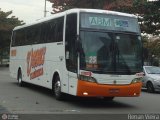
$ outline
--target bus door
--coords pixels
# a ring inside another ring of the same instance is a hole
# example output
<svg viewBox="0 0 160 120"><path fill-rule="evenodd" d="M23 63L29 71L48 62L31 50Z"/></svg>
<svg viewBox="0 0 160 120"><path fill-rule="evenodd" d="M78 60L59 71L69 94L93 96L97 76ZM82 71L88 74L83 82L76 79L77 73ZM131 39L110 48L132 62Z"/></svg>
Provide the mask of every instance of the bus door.
<svg viewBox="0 0 160 120"><path fill-rule="evenodd" d="M78 79L77 78L77 54L75 46L75 44L77 37L77 13L71 13L73 14L68 14L66 18L66 27L65 32L66 30L65 35L65 48L66 62L66 66L68 73L67 71L68 75L68 82L69 94L76 95L77 83Z"/></svg>

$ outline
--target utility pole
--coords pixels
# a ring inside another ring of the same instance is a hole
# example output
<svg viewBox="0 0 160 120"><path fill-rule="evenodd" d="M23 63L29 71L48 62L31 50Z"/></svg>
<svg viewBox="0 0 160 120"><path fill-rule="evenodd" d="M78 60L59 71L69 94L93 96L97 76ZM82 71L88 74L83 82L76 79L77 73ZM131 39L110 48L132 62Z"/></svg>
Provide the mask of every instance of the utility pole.
<svg viewBox="0 0 160 120"><path fill-rule="evenodd" d="M47 13L46 8L46 0L45 1L44 12L44 16L45 18Z"/></svg>

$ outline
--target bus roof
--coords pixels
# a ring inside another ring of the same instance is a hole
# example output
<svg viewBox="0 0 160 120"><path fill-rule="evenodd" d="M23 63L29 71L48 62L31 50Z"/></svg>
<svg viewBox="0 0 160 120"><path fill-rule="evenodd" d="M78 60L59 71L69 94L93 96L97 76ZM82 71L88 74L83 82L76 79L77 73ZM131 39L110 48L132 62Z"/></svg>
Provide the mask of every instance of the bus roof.
<svg viewBox="0 0 160 120"><path fill-rule="evenodd" d="M84 12L93 13L101 13L106 14L117 15L121 16L132 17L136 18L136 16L132 14L125 13L113 11L106 10L96 9L87 9L77 8L73 8L75 9L70 9L63 12L58 13L54 14L51 16L43 18L32 23L23 25L22 26L18 26L13 29L14 30L16 30L27 27L37 24L50 20L56 18L61 17L67 14L74 13Z"/></svg>

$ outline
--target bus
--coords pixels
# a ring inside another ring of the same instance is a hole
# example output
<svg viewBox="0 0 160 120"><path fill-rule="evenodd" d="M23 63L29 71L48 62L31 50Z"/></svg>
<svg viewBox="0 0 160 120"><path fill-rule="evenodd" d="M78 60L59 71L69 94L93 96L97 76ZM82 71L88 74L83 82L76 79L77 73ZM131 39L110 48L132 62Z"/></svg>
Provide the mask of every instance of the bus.
<svg viewBox="0 0 160 120"><path fill-rule="evenodd" d="M13 28L10 52L10 74L12 77L17 79L19 85L21 86L25 83L29 83L51 89L56 99L60 100L63 99L65 94L81 97L99 97L113 100L114 97L133 97L140 96L142 83L141 83L143 63L142 56L142 49L141 34L137 19L135 15L112 11L93 9L81 9L75 8L56 14L33 23L20 26Z"/></svg>

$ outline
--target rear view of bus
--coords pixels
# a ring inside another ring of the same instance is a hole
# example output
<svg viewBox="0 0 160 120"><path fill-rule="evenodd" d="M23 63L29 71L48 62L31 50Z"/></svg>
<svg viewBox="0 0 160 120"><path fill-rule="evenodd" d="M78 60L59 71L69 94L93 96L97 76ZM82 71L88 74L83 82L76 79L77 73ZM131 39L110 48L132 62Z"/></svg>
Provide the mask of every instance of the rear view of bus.
<svg viewBox="0 0 160 120"><path fill-rule="evenodd" d="M112 98L118 96L139 96L141 89L141 81L142 61L142 48L141 41L140 32L137 20L135 16L128 14L113 12L100 13L86 12L81 11L80 14L79 41L79 45L78 49L79 53L79 76L77 94L79 96L100 96Z"/></svg>

